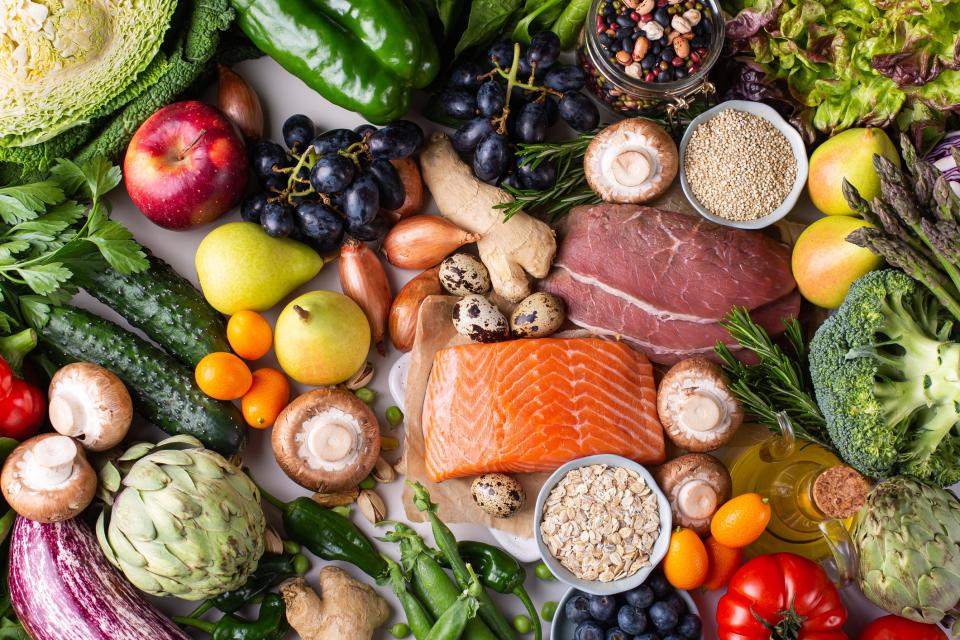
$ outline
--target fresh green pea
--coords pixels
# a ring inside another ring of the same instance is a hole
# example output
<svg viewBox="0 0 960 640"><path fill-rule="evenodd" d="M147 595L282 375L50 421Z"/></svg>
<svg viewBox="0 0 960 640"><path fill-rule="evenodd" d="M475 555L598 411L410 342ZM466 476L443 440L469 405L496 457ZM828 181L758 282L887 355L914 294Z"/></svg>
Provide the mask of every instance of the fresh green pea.
<svg viewBox="0 0 960 640"><path fill-rule="evenodd" d="M545 581L549 581L554 580L554 577L548 566L544 563L540 562L535 568L535 574L538 579Z"/></svg>
<svg viewBox="0 0 960 640"><path fill-rule="evenodd" d="M375 398L375 392L368 388L364 387L356 390L355 393L356 397L366 404L371 405Z"/></svg>
<svg viewBox="0 0 960 640"><path fill-rule="evenodd" d="M547 601L542 605L541 612L541 617L546 621L552 621L556 613L558 606L558 602L554 601Z"/></svg>
<svg viewBox="0 0 960 640"><path fill-rule="evenodd" d="M301 548L299 544L294 541L290 540L283 540L283 552L289 554L296 554L300 552Z"/></svg>
<svg viewBox="0 0 960 640"><path fill-rule="evenodd" d="M389 424L393 427L399 426L403 421L404 415L400 408L396 406L391 406L386 409L385 416Z"/></svg>
<svg viewBox="0 0 960 640"><path fill-rule="evenodd" d="M513 625L517 632L524 634L529 633L533 627L531 621L526 615L518 615L513 618Z"/></svg>
<svg viewBox="0 0 960 640"><path fill-rule="evenodd" d="M395 638L399 639L408 637L411 634L410 629L407 624L402 623L398 623L393 625L390 629L390 634Z"/></svg>
<svg viewBox="0 0 960 640"><path fill-rule="evenodd" d="M358 484L359 489L372 490L377 486L377 482L372 476L368 476Z"/></svg>
<svg viewBox="0 0 960 640"><path fill-rule="evenodd" d="M302 554L298 554L294 558L293 566L296 573L301 576L306 574L310 566L310 562L308 558Z"/></svg>

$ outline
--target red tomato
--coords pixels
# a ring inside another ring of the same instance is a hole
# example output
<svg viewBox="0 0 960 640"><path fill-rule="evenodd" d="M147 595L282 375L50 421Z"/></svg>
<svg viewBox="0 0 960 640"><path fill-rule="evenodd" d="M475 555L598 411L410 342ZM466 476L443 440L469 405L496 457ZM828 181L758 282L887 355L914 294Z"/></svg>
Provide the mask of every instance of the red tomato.
<svg viewBox="0 0 960 640"><path fill-rule="evenodd" d="M0 400L0 435L22 441L36 434L44 418L46 411L46 405L44 397L39 389L20 379L14 378L10 393L4 398Z"/></svg>
<svg viewBox="0 0 960 640"><path fill-rule="evenodd" d="M859 640L947 640L947 636L940 628L935 625L916 622L894 615L888 615L875 620L860 633Z"/></svg>
<svg viewBox="0 0 960 640"><path fill-rule="evenodd" d="M743 565L734 575L729 584L727 593L720 600L717 611L718 640L768 640L773 637L789 640L846 640L847 636L841 629L848 615L836 588L819 565L807 559L791 553L778 553L757 557Z"/></svg>
<svg viewBox="0 0 960 640"><path fill-rule="evenodd" d="M7 397L10 393L13 381L13 373L7 361L0 356L0 399Z"/></svg>

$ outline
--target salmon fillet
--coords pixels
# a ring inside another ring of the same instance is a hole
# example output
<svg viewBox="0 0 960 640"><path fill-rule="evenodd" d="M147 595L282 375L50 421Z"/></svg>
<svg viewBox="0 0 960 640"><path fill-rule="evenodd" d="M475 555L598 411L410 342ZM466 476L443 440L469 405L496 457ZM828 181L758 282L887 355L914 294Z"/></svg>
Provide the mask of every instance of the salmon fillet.
<svg viewBox="0 0 960 640"><path fill-rule="evenodd" d="M422 418L427 474L433 482L491 472L523 473L553 470L568 461L588 455L607 453L622 455L644 464L660 464L666 459L663 432L657 416L655 383L651 364L643 354L620 342L591 338L559 339L548 338L450 347L437 352L428 385Z"/></svg>

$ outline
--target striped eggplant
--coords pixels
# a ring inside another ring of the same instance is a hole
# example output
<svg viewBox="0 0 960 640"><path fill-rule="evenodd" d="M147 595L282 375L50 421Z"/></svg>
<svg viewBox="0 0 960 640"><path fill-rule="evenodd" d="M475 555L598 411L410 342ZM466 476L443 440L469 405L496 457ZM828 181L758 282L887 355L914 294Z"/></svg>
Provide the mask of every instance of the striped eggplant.
<svg viewBox="0 0 960 640"><path fill-rule="evenodd" d="M106 560L90 527L79 519L49 524L43 524L18 517L13 530L10 552L9 587L13 606L22 625L33 640L189 640L188 636L157 610Z"/></svg>

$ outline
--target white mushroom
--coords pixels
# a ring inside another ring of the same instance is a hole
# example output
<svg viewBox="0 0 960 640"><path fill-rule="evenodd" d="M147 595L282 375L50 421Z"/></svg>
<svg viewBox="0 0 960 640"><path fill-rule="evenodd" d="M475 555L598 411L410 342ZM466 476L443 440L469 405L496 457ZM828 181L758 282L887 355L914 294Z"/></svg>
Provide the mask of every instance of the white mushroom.
<svg viewBox="0 0 960 640"><path fill-rule="evenodd" d="M738 429L743 420L743 410L730 389L729 381L719 365L704 358L692 358L680 362L673 366L662 379L658 393L658 413L666 434L674 444L689 451L696 452L712 451L726 443Z"/></svg>
<svg viewBox="0 0 960 640"><path fill-rule="evenodd" d="M623 120L608 127L595 136L588 147L584 161L586 177L591 189L605 202L641 204L654 200L669 188L678 171L678 153L676 145L668 133L660 125L640 117Z"/></svg>
<svg viewBox="0 0 960 640"><path fill-rule="evenodd" d="M0 478L3 496L14 511L25 518L46 523L58 522L72 518L84 510L92 501L96 492L97 478L83 451L72 438L57 434L48 433L31 438L17 447L6 460Z"/></svg>
<svg viewBox="0 0 960 640"><path fill-rule="evenodd" d="M303 487L323 493L337 492L353 488L368 475L377 462L380 452L380 433L377 418L367 405L350 392L334 388L321 388L305 393L294 400L282 411L273 428L272 443L277 462L288 476Z"/></svg>
<svg viewBox="0 0 960 640"><path fill-rule="evenodd" d="M730 498L732 482L728 471L720 461L707 454L694 453L681 456L670 461L659 467L654 475L660 488L668 497L673 515L674 524L691 529L701 536L709 533L711 519L719 507Z"/></svg>
<svg viewBox="0 0 960 640"><path fill-rule="evenodd" d="M49 388L49 419L54 429L61 434L76 438L87 449L93 451L104 451L119 444L129 431L133 415L132 398L123 383L116 375L100 366L90 363L73 363L62 368L53 376Z"/></svg>

